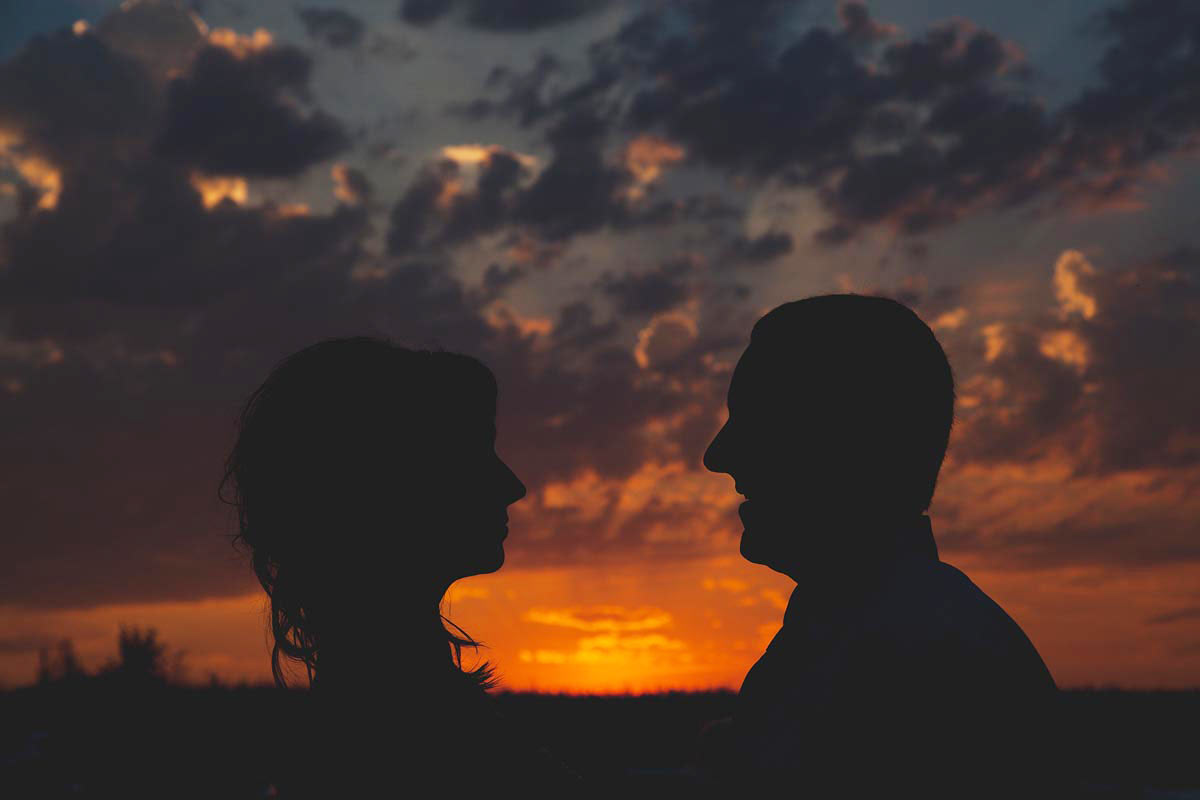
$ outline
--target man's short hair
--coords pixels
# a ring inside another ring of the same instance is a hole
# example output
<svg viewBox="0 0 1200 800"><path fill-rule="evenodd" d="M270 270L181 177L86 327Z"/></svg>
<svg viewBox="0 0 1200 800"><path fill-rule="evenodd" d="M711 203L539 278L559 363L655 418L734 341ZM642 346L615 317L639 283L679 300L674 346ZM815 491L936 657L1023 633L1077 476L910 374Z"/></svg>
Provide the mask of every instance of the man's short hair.
<svg viewBox="0 0 1200 800"><path fill-rule="evenodd" d="M811 297L779 306L760 319L753 330L748 351L775 372L770 379L779 396L799 412L820 414L829 425L825 444L844 447L861 459L867 457L878 466L882 485L869 487L908 509L922 511L929 507L946 451L953 419L954 385L950 363L932 330L908 306L884 297L842 294Z"/></svg>

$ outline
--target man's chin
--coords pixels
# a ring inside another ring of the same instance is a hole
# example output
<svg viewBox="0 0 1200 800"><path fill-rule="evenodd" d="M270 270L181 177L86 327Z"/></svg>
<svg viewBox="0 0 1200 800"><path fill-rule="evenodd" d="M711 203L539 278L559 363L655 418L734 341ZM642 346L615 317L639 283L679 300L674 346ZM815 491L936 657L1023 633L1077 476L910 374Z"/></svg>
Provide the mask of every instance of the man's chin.
<svg viewBox="0 0 1200 800"><path fill-rule="evenodd" d="M748 528L743 531L739 548L741 556L747 561L751 563L764 566L786 575L791 575L787 560L777 547L771 547L769 538L765 543L761 534L757 535Z"/></svg>
<svg viewBox="0 0 1200 800"><path fill-rule="evenodd" d="M749 562L754 564L767 565L767 554L763 552L761 546L757 543L755 535L748 529L744 529L742 534L739 551L742 557Z"/></svg>

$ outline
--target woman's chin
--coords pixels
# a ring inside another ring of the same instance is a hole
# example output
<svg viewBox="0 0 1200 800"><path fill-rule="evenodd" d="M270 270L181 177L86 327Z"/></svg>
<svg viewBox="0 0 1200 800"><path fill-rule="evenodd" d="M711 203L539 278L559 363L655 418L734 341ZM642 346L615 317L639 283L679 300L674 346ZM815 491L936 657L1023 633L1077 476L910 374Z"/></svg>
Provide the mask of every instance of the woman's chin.
<svg viewBox="0 0 1200 800"><path fill-rule="evenodd" d="M493 573L499 570L503 565L505 561L506 555L502 545L497 545L496 552L490 562L490 567L484 570L481 574Z"/></svg>
<svg viewBox="0 0 1200 800"><path fill-rule="evenodd" d="M502 544L498 543L492 551L479 553L463 571L462 577L469 577L474 575L489 574L498 571L503 565L505 561L505 553Z"/></svg>

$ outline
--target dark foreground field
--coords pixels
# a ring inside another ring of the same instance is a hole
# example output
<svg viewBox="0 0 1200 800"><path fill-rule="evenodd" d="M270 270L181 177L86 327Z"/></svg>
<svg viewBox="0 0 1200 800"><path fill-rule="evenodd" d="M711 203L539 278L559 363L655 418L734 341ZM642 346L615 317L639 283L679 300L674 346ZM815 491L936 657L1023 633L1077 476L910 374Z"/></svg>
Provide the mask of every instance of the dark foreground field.
<svg viewBox="0 0 1200 800"><path fill-rule="evenodd" d="M272 786L288 762L288 733L304 730L304 693L264 687L183 687L161 682L129 681L116 675L82 676L0 694L0 798L55 797L263 798L273 796ZM685 766L693 756L697 732L704 723L730 714L734 698L729 692L620 697L579 697L501 693L497 699L504 713L587 777L609 786L654 779L655 773ZM1069 726L1061 747L1098 798L1200 798L1200 692L1130 692L1102 690L1065 692ZM392 730L402 748L403 723Z"/></svg>

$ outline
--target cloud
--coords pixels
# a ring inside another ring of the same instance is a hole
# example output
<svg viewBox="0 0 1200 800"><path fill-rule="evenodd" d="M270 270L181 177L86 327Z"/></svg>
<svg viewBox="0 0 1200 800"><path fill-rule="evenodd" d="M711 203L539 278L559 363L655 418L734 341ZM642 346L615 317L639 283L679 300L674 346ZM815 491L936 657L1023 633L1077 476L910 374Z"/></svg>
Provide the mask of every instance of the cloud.
<svg viewBox="0 0 1200 800"><path fill-rule="evenodd" d="M754 265L767 263L791 252L793 248L793 239L790 233L779 231L769 230L755 237L739 235L734 238L730 246L727 257L733 262Z"/></svg>
<svg viewBox="0 0 1200 800"><path fill-rule="evenodd" d="M654 316L648 325L639 331L634 353L638 365L644 369L654 368L661 369L670 365L690 350L699 334L694 320L686 314L677 312L666 312Z"/></svg>
<svg viewBox="0 0 1200 800"><path fill-rule="evenodd" d="M1075 475L1069 462L1046 459L1029 465L989 466L976 465L951 469L943 479L933 513L939 546L947 560L990 570L1041 570L1090 568L1125 573L1134 568L1159 568L1200 563L1195 517L1200 510L1195 491L1200 482L1197 470L1148 470L1102 475Z"/></svg>
<svg viewBox="0 0 1200 800"><path fill-rule="evenodd" d="M702 472L699 455L718 426L730 371L763 299L781 291L752 270L721 270L728 263L766 263L800 247L786 229L749 223L745 196L768 186L815 188L829 221L826 238L850 240L874 224L913 232L1072 185L1052 142L1062 142L1064 118L1027 99L1020 57L1000 38L959 22L908 38L878 35L844 3L842 28L804 30L788 24L794 4L687 2L665 13L644 5L619 34L599 42L591 75L570 86L569 69L547 54L527 74L497 69L481 114L539 128L503 138L506 125L420 144L401 184L340 146L309 94L312 64L305 54L266 35L209 30L190 16L120 21L35 40L0 68L0 121L13 184L0 244L0 432L25 459L0 495L17 535L0 602L62 606L236 593L255 588L220 536L228 525L211 494L239 402L281 356L322 336L367 332L477 354L497 372L501 388L501 450L531 490L514 512L513 560L531 567L655 559L668 564L735 549L739 525L727 479ZM950 552L990 555L1010 546L1012 564L1145 563L1190 556L1184 487L1196 460L1195 389L1184 366L1195 351L1196 258L1188 249L1122 264L1089 247L1042 264L1034 306L1012 313L966 269L955 292L902 286L948 344L960 379L960 420L941 508ZM672 652L668 631L584 631L595 645L546 652ZM180 122L208 108L221 130L203 137ZM140 41L155 25L171 31L178 53ZM1011 116L1015 142L988 139ZM263 154L273 135L296 144ZM1036 509L1019 527L1013 508Z"/></svg>
<svg viewBox="0 0 1200 800"><path fill-rule="evenodd" d="M58 642L47 636L28 635L29 636L4 637L0 639L0 655L17 655L35 653L58 644Z"/></svg>
<svg viewBox="0 0 1200 800"><path fill-rule="evenodd" d="M0 139L7 140L6 150L18 145L55 168L69 173L101 153L126 153L154 123L156 110L160 104L155 87L139 63L112 49L94 35L77 36L67 30L32 39L14 58L0 66Z"/></svg>
<svg viewBox="0 0 1200 800"><path fill-rule="evenodd" d="M454 4L454 0L402 0L400 7L400 16L406 22L416 25L424 25L438 20L450 11Z"/></svg>
<svg viewBox="0 0 1200 800"><path fill-rule="evenodd" d="M899 28L894 25L883 23L871 18L865 3L854 0L839 0L836 8L839 20L848 38L858 43L871 43L890 38L899 34Z"/></svg>
<svg viewBox="0 0 1200 800"><path fill-rule="evenodd" d="M339 163L331 167L331 176L334 182L334 195L340 201L349 205L362 205L370 201L374 193L374 189L366 174L361 170Z"/></svg>
<svg viewBox="0 0 1200 800"><path fill-rule="evenodd" d="M1095 269L1084 255L1076 250L1067 250L1062 253L1055 264L1053 277L1056 295L1060 308L1060 314L1065 318L1076 312L1086 320L1096 316L1096 300L1080 289L1080 282L1095 275Z"/></svg>
<svg viewBox="0 0 1200 800"><path fill-rule="evenodd" d="M501 99L497 100L487 97L481 97L464 104L454 104L449 107L449 112L476 121L493 116L515 116L522 125L528 125L539 119L549 111L547 100L547 88L561 71L563 65L559 58L547 52L538 55L528 71L521 72L504 65L496 66L489 71L484 87L491 94L503 89L504 93Z"/></svg>
<svg viewBox="0 0 1200 800"><path fill-rule="evenodd" d="M601 277L599 285L603 292L612 298L619 313L626 315L655 314L675 307L690 296L691 288L687 279L697 267L691 258L684 257L665 261L652 271L641 273L626 272L618 276L608 273Z"/></svg>
<svg viewBox="0 0 1200 800"><path fill-rule="evenodd" d="M524 32L567 22L598 11L608 5L608 0L456 0L402 0L399 14L403 20L414 25L428 25L441 19L456 9L461 10L465 23L473 27L500 32Z"/></svg>
<svg viewBox="0 0 1200 800"><path fill-rule="evenodd" d="M443 247L462 243L482 234L494 231L511 221L522 185L527 182L528 168L519 155L501 148L474 147L468 159L451 147L451 153L460 156L461 161L445 155L423 169L393 208L388 239L389 248L397 254L414 249ZM468 175L464 165L470 168L472 175Z"/></svg>
<svg viewBox="0 0 1200 800"><path fill-rule="evenodd" d="M1200 315L1200 255L1186 248L1122 268L1101 270L1079 251L1065 250L1054 264L1049 283L1055 298L1054 311L1034 321L1004 326L994 322L982 327L985 356L982 368L960 380L960 395L969 405L961 415L961 434L954 445L957 458L1025 462L1048 452L1062 453L1079 473L1100 474L1149 468L1190 467L1200 463L1200 428L1191 412L1200 402L1200 381L1193 380L1186 364L1200 353L1200 336L1193 321Z"/></svg>
<svg viewBox="0 0 1200 800"><path fill-rule="evenodd" d="M522 77L502 67L495 80L511 85L509 97L466 106L478 115L514 113L523 124L581 114L586 109L636 141L666 141L691 164L708 166L744 178L814 189L831 219L814 235L817 243L835 247L878 225L913 238L981 212L1012 209L1034 202L1096 210L1124 208L1140 183L1160 172L1154 160L1190 147L1200 129L1200 118L1183 107L1194 92L1196 48L1189 38L1196 9L1176 1L1154 14L1144 0L1127 0L1099 15L1095 30L1109 43L1101 64L1101 81L1061 108L1050 110L1030 93L1032 72L1019 46L960 18L905 38L892 26L872 19L861 2L839 3L840 29L796 25L797 4L773 2L732 5L693 1L643 10L591 48L591 74L571 87L554 88L550 78L561 70L556 61L544 60Z"/></svg>
<svg viewBox="0 0 1200 800"><path fill-rule="evenodd" d="M191 70L168 85L166 119L155 149L164 156L210 173L276 177L293 175L344 150L350 141L340 122L322 110L301 111L291 98L307 98L311 59L296 47L270 44L268 40L246 44L232 38L232 44L210 45L196 54Z"/></svg>
<svg viewBox="0 0 1200 800"><path fill-rule="evenodd" d="M653 607L629 609L619 606L598 605L585 607L551 608L530 608L523 617L527 621L547 625L570 628L590 632L606 632L610 633L653 630L670 625L672 619L669 613Z"/></svg>
<svg viewBox="0 0 1200 800"><path fill-rule="evenodd" d="M332 48L348 48L358 46L363 40L365 28L363 21L347 11L337 8L303 7L296 10L310 37L319 40Z"/></svg>
<svg viewBox="0 0 1200 800"><path fill-rule="evenodd" d="M645 134L630 139L622 155L625 167L633 177L634 184L629 191L635 196L640 196L645 193L647 187L657 181L667 166L677 163L685 157L684 150L671 142L656 136Z"/></svg>
<svg viewBox="0 0 1200 800"><path fill-rule="evenodd" d="M485 298L466 292L439 263L369 259L363 249L369 218L363 205L343 202L329 212L299 213L300 203L257 199L253 175L288 175L320 158L318 114L292 112L282 99L307 90L308 58L264 38L211 33L176 7L180 25L198 36L196 60L173 80L153 73L163 53L136 46L147 19L130 17L138 3L80 35L68 31L34 39L0 69L0 124L7 152L44 161L61 175L55 204L22 200L0 231L0 370L3 437L22 455L19 480L6 482L0 497L15 535L0 603L68 607L132 600L187 599L253 590L223 535L226 519L214 493L234 409L277 359L317 338L372 330L424 342L428 336L476 353L492 332L480 315ZM171 138L185 109L208 109L248 134L285 136L294 144L272 155L228 141ZM366 200L370 185L349 170L337 170L342 191ZM177 147L157 147L164 129ZM160 15L154 29L171 26Z"/></svg>
<svg viewBox="0 0 1200 800"><path fill-rule="evenodd" d="M391 251L399 254L413 249L453 247L508 226L519 234L552 246L582 234L608 228L619 229L668 224L686 219L719 218L728 210L710 199L696 197L652 205L644 202L648 182L640 182L628 165L628 149L623 160L606 154L603 122L587 112L562 118L548 132L554 155L543 168L535 158L498 146L466 145L445 148L439 158L423 168L394 206L388 240ZM652 169L645 160L637 162L645 178Z"/></svg>
<svg viewBox="0 0 1200 800"><path fill-rule="evenodd" d="M1184 621L1191 621L1200 619L1200 606L1190 606L1181 608L1152 617L1147 620L1147 623L1152 625L1169 624Z"/></svg>

